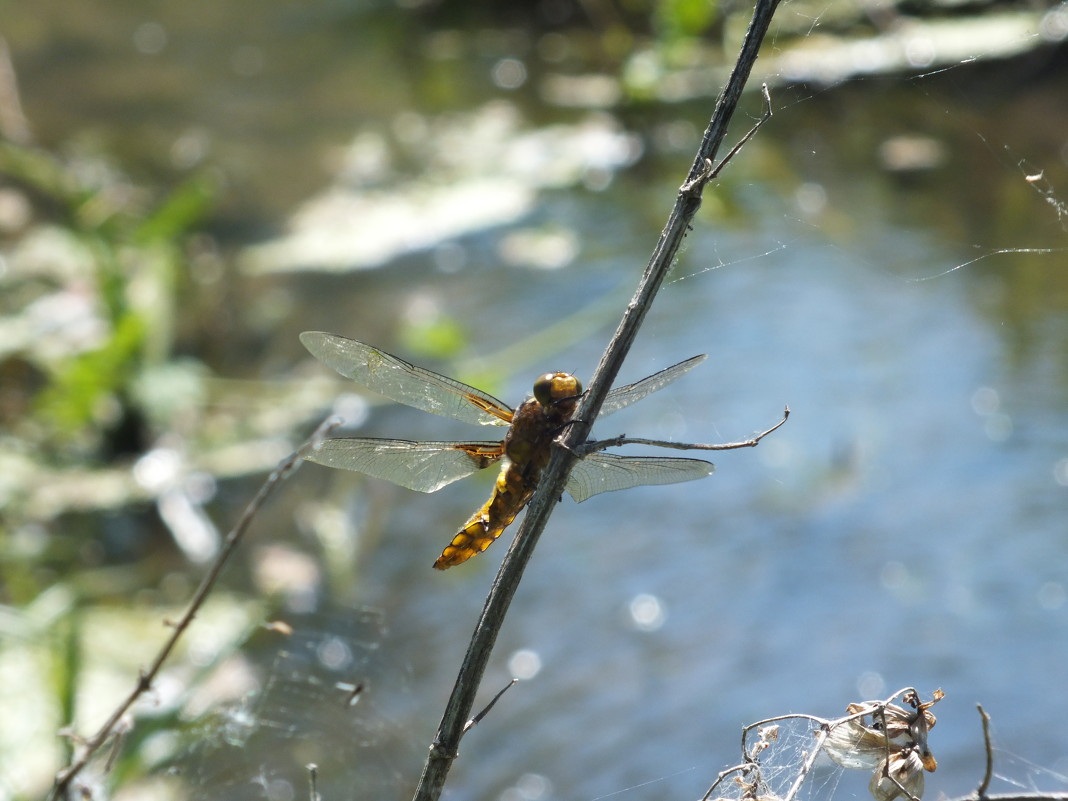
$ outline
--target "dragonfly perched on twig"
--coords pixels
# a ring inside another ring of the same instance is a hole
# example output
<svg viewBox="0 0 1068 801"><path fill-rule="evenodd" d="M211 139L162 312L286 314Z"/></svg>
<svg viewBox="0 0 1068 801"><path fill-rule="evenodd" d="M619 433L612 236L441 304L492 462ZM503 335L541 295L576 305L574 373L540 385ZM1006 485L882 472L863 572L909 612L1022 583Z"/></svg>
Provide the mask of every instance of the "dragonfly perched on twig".
<svg viewBox="0 0 1068 801"><path fill-rule="evenodd" d="M582 384L571 374L560 372L543 374L534 384L533 396L514 409L487 393L456 380L419 367L362 342L323 332L304 332L299 339L320 362L386 398L431 413L479 425L509 426L502 440L490 441L419 441L373 438L332 438L321 441L306 458L322 465L360 472L414 490L428 493L495 464L503 463L490 498L457 532L433 566L438 569L452 568L486 549L507 528L531 498L551 455L551 444L571 419L583 394ZM564 488L578 503L600 493L645 485L660 485L695 480L711 474L715 467L707 461L689 458L621 455L590 451L575 463ZM620 410L673 382L707 357L695 356L634 383L609 391L601 411L601 416Z"/></svg>

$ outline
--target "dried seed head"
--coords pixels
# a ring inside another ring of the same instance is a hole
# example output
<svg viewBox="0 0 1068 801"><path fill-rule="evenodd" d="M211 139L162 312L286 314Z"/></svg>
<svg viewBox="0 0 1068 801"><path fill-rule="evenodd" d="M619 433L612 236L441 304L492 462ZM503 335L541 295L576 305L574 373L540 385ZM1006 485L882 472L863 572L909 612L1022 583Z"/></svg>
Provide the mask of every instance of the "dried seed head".
<svg viewBox="0 0 1068 801"><path fill-rule="evenodd" d="M937 689L930 702L922 703L914 692L907 693L903 700L911 709L883 702L850 703L846 710L850 717L831 724L823 749L836 764L846 768L874 770L870 790L877 801L890 801L900 795L907 794L917 799L923 793L923 771L935 771L937 763L928 746L928 733L937 721L929 709L945 695Z"/></svg>
<svg viewBox="0 0 1068 801"><path fill-rule="evenodd" d="M837 764L846 769L875 769L885 758L887 753L886 742L883 733L865 724L861 718L856 718L833 725L823 745L824 752Z"/></svg>
<svg viewBox="0 0 1068 801"><path fill-rule="evenodd" d="M902 795L917 799L923 796L924 786L923 762L915 749L906 749L892 754L887 762L880 765L874 772L869 786L869 790L875 801L892 801Z"/></svg>

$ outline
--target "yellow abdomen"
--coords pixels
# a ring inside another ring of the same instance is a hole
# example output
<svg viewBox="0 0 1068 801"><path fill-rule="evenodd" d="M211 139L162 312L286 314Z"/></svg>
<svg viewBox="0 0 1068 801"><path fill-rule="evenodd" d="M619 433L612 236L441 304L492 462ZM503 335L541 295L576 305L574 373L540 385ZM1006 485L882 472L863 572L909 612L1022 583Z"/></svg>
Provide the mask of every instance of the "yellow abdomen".
<svg viewBox="0 0 1068 801"><path fill-rule="evenodd" d="M489 500L464 524L434 564L434 568L443 570L462 563L477 554L487 549L513 521L533 495L534 489L528 487L518 467L510 463L501 469Z"/></svg>

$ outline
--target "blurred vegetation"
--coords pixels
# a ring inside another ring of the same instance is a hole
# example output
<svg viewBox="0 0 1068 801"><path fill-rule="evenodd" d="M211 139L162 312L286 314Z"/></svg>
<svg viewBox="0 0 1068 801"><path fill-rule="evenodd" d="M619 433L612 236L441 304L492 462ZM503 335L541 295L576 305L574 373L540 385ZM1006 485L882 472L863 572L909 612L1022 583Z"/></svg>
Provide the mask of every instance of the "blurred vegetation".
<svg viewBox="0 0 1068 801"><path fill-rule="evenodd" d="M102 157L63 157L29 144L0 141L0 190L3 194L4 269L3 343L0 347L0 437L4 452L0 497L0 603L11 605L2 627L6 645L0 657L5 664L16 661L39 671L37 681L25 675L19 699L8 699L13 714L42 716L56 729L75 718L77 690L85 681L83 595L92 589L86 582L55 583L85 552L80 546L65 550L62 538L48 536L30 499L33 489L47 489L49 471L99 468L140 453L170 424L165 409L149 403L144 389L150 375L173 362L175 307L188 291L187 246L198 225L211 210L216 187L208 176L196 175L169 191L138 186ZM69 740L63 740L57 760L70 758ZM52 694L57 704L39 703L38 693ZM111 594L121 586L112 583L104 593ZM13 753L25 745L7 744ZM26 744L41 751L43 742Z"/></svg>
<svg viewBox="0 0 1068 801"><path fill-rule="evenodd" d="M188 290L187 243L197 224L209 213L215 189L209 177L197 175L158 198L159 191L134 186L118 172L101 163L66 161L37 148L7 143L0 147L0 174L36 208L46 210L49 219L35 224L9 259L11 267L5 280L10 297L18 297L20 308L5 309L21 323L3 355L6 360L22 360L40 375L38 390L23 398L6 397L3 424L39 452L61 463L76 459L105 462L118 455L141 452L148 440L148 420L165 425L140 391L147 373L173 359L175 307ZM25 253L29 243L47 238L54 247L46 264ZM37 320L26 308L38 308L52 300L55 312ZM65 347L54 347L58 338Z"/></svg>

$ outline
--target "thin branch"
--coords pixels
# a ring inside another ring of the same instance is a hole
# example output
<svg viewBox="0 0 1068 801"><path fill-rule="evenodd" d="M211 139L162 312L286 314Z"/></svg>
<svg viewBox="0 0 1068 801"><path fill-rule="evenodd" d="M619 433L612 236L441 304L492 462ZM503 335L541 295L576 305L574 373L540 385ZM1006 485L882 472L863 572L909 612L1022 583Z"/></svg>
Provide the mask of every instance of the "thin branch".
<svg viewBox="0 0 1068 801"><path fill-rule="evenodd" d="M223 546L195 593L185 613L176 623L168 623L173 630L148 669L142 670L132 691L117 707L97 732L81 744L81 754L67 767L57 773L54 784L49 796L50 801L66 798L73 782L103 745L112 737L123 718L138 699L151 688L153 682L185 631L190 626L214 587L226 563L237 547L252 521L273 491L295 471L303 458L328 432L339 425L340 420L333 418L323 422L301 447L281 462L265 481L227 536Z"/></svg>
<svg viewBox="0 0 1068 801"><path fill-rule="evenodd" d="M630 438L623 435L609 439L587 442L579 447L579 455L583 456L593 452L631 444L648 445L663 448L682 450L699 450L716 451L729 450L753 447L757 446L761 440L782 426L788 419L790 411L786 406L782 419L773 426L747 440L730 443L717 444L695 443L680 443L676 442L641 438Z"/></svg>
<svg viewBox="0 0 1068 801"><path fill-rule="evenodd" d="M726 778L735 773L746 773L755 769L752 763L746 762L721 771L713 783L702 797L700 801L709 801L714 791Z"/></svg>
<svg viewBox="0 0 1068 801"><path fill-rule="evenodd" d="M683 193L692 193L701 189L703 185L716 178L727 164L731 161L766 122L771 118L773 114L769 90L767 84L763 83L761 89L765 104L764 114L718 164L713 167L711 159L705 159L705 168L699 173L697 177L686 181L679 190Z"/></svg>
<svg viewBox="0 0 1068 801"><path fill-rule="evenodd" d="M789 789L783 800L784 801L793 801L799 791L802 784L811 770L820 754L823 746L830 733L830 728L821 728L816 735L816 746L810 749L798 774L794 782Z"/></svg>
<svg viewBox="0 0 1068 801"><path fill-rule="evenodd" d="M490 711L502 696L517 683L518 679L514 677L510 682L497 693L484 708L467 722L464 727L463 732L465 733L471 728L479 723Z"/></svg>
<svg viewBox="0 0 1068 801"><path fill-rule="evenodd" d="M764 727L770 724L786 720L807 719L817 724L821 727L828 726L831 722L819 717L803 713L789 713L771 717L749 724L743 728L741 749L744 756L749 753L748 738L749 732L756 728Z"/></svg>
<svg viewBox="0 0 1068 801"><path fill-rule="evenodd" d="M575 450L588 439L589 431L653 301L668 272L700 204L704 181L697 180L707 171L706 162L714 162L766 34L779 0L758 0L738 58L717 104L691 169L676 198L676 202L635 293L588 386L588 391L575 416L578 422L564 432L562 446L555 449L520 528L498 571L471 639L414 795L415 801L438 801L450 768L494 644L525 567L559 497L576 456Z"/></svg>
<svg viewBox="0 0 1068 801"><path fill-rule="evenodd" d="M981 704L977 704L977 708L982 720L982 724L986 759L985 771L984 776L976 792L976 798L982 801L987 798L987 793L993 774L993 755L990 731L990 716L985 711Z"/></svg>

